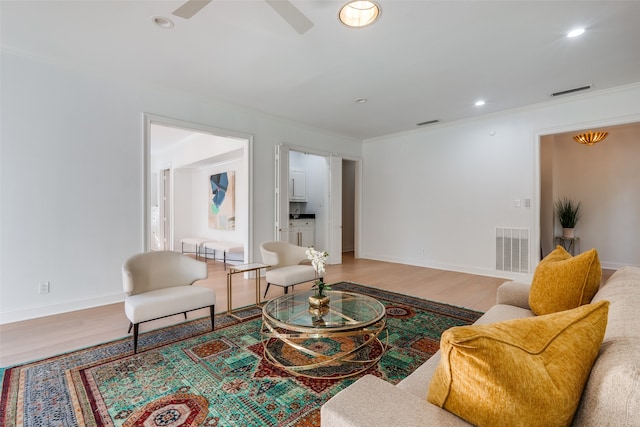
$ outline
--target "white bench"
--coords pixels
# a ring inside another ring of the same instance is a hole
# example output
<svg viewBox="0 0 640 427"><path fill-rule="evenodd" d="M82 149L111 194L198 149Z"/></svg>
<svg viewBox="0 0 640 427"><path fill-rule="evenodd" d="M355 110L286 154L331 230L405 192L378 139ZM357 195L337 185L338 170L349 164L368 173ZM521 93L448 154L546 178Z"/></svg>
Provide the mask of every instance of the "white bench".
<svg viewBox="0 0 640 427"><path fill-rule="evenodd" d="M186 237L181 239L181 252L184 254L195 254L197 260L199 256L202 252L201 250L204 243L210 240L210 239L199 237ZM185 251L185 245L194 246L194 252L189 251Z"/></svg>
<svg viewBox="0 0 640 427"><path fill-rule="evenodd" d="M208 259L209 250L213 251L213 259L216 260L216 252L223 252L223 257L224 267L226 270L227 254L232 253L240 253L244 258L244 246L240 243L221 241L207 241L202 244L204 248L204 255L205 259Z"/></svg>

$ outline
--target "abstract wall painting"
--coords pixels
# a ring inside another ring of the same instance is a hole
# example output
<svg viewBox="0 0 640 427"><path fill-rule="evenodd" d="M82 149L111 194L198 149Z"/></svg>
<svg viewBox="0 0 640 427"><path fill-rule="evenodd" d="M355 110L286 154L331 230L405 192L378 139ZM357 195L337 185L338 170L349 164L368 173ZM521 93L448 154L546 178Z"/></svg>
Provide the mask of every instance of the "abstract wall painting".
<svg viewBox="0 0 640 427"><path fill-rule="evenodd" d="M228 230L235 230L235 171L229 171L221 173L215 174L209 177L209 203L208 220L209 228L213 229Z"/></svg>

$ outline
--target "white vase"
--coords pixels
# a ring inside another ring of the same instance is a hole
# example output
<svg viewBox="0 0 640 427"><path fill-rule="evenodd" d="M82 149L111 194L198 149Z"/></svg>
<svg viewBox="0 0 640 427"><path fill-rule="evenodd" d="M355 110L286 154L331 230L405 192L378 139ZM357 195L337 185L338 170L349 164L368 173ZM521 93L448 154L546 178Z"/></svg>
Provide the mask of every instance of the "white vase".
<svg viewBox="0 0 640 427"><path fill-rule="evenodd" d="M574 228L563 228L563 237L566 238L574 238L575 236L574 232Z"/></svg>

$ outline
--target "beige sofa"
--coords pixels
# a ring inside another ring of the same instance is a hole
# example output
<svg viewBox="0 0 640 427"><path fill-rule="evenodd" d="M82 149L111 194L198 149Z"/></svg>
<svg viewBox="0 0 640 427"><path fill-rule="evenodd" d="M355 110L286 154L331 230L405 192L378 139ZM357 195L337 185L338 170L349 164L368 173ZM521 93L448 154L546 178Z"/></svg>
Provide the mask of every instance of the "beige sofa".
<svg viewBox="0 0 640 427"><path fill-rule="evenodd" d="M607 329L598 357L592 369L579 406L573 421L574 426L610 426L621 427L640 426L640 268L624 267L612 275L608 281L601 286L591 302L610 300ZM441 356L438 352L409 376L395 386L377 377L370 375L364 376L328 401L321 409L321 425L325 427L368 426L469 426L467 422L443 409L429 403L426 399L429 383ZM486 312L476 323L484 324L511 319L535 316L528 306L529 285L516 282L505 282L498 290L496 305Z"/></svg>

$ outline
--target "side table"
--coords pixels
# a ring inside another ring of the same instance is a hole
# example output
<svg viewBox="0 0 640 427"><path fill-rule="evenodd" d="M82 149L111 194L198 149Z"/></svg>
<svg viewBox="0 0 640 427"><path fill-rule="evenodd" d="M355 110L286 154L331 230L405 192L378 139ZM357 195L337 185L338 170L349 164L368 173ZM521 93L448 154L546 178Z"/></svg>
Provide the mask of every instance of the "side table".
<svg viewBox="0 0 640 427"><path fill-rule="evenodd" d="M577 254L581 253L580 248L580 237L570 237L556 236L555 238L556 244L561 245L568 252L573 256Z"/></svg>
<svg viewBox="0 0 640 427"><path fill-rule="evenodd" d="M271 267L269 265L258 263L248 263L250 264L245 264L230 266L227 275L227 313L232 313L232 278L234 274L242 273L255 272L256 298L256 305L260 305L260 270L264 268L265 269Z"/></svg>

